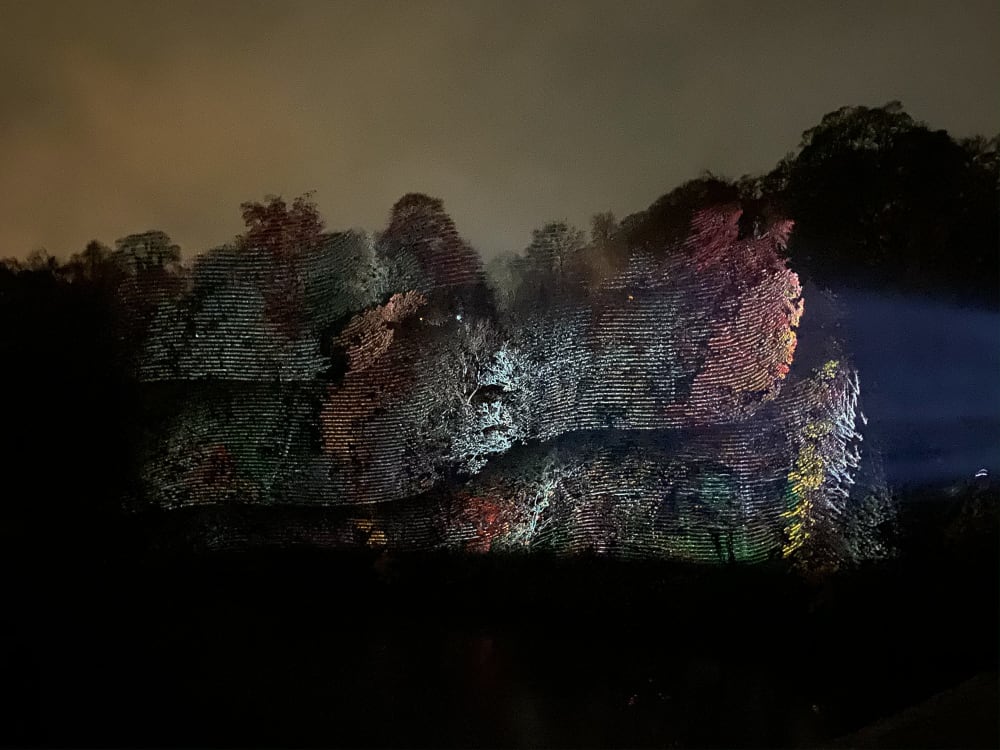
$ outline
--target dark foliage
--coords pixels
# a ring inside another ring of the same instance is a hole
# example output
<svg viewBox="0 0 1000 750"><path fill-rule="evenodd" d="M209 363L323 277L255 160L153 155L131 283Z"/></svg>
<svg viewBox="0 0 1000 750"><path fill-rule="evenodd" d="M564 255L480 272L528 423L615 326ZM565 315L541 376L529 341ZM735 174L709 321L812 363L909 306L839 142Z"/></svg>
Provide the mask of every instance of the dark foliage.
<svg viewBox="0 0 1000 750"><path fill-rule="evenodd" d="M955 141L946 133L915 121L896 102L880 107L846 107L826 115L819 125L805 132L799 150L761 180L748 181L757 197L772 203L797 222L789 251L793 264L825 286L840 283L933 296L964 305L1000 307L1000 228L998 138Z"/></svg>

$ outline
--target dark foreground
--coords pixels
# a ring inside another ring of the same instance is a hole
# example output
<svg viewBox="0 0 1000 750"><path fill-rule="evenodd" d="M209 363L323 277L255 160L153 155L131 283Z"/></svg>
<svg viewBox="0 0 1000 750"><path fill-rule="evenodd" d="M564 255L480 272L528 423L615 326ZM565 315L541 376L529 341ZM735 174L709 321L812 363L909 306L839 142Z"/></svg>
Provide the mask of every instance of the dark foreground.
<svg viewBox="0 0 1000 750"><path fill-rule="evenodd" d="M54 557L6 564L2 616L3 744L23 746L669 746L856 746L997 747L997 535L990 515L955 525L954 505L941 501L908 512L909 539L900 558L816 585L777 567L707 569L591 560L387 556L279 551L203 556L98 550L80 551L77 564Z"/></svg>

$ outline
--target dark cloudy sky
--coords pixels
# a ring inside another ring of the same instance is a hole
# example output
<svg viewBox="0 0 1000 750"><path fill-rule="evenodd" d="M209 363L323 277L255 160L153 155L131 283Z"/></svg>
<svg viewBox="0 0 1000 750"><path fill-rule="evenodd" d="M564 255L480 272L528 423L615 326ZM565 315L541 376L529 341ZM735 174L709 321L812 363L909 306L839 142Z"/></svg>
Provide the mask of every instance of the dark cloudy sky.
<svg viewBox="0 0 1000 750"><path fill-rule="evenodd" d="M768 169L826 112L846 104L879 105L898 98L915 117L959 135L1000 132L1000 1L980 2L582 2L249 2L0 3L0 256L22 255L38 246L62 257L95 238L108 242L133 231L164 228L189 254L225 241L240 229L238 203L274 192L289 197L313 188L329 227L380 228L394 200L407 191L441 196L464 235L486 254L525 246L532 227L558 217L583 225L596 210L628 214L705 169L732 176Z"/></svg>

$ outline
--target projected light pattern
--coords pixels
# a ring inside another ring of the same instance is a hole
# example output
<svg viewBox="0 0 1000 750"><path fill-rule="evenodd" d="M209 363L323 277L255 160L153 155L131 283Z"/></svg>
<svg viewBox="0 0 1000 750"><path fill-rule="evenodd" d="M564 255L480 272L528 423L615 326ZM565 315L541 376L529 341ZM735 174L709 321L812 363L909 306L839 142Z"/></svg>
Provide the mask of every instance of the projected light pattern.
<svg viewBox="0 0 1000 750"><path fill-rule="evenodd" d="M396 203L386 231L374 239L359 232L327 234L307 201L244 205L248 230L234 245L202 255L147 311L136 370L146 392L148 434L140 503L200 509L201 542L210 547L269 543L396 549L453 549L475 552L544 550L716 562L758 561L781 555L825 565L850 557L855 478L860 460L859 379L842 356L803 374L792 367L804 304L798 279L782 259L792 223L776 220L747 232L739 205L709 206L693 214L682 237L630 241L623 222L590 242L562 223L537 231L527 252L509 262L503 287L483 267L436 199L410 194ZM283 514L251 533L228 507L284 508Z"/></svg>

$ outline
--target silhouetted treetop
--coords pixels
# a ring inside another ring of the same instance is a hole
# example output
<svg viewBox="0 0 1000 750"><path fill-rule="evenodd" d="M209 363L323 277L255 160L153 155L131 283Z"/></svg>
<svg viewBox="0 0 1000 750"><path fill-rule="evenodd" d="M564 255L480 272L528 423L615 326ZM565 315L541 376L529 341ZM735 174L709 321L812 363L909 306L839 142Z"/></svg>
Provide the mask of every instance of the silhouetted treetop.
<svg viewBox="0 0 1000 750"><path fill-rule="evenodd" d="M388 224L380 239L384 254L390 261L399 262L409 258L417 264L416 272L424 277L417 282L417 288L425 292L437 287L481 284L483 268L479 255L460 236L454 222L445 210L442 200L417 193L410 193L402 197L393 207Z"/></svg>
<svg viewBox="0 0 1000 750"><path fill-rule="evenodd" d="M798 227L789 249L793 262L807 275L824 284L851 283L947 297L953 301L998 305L998 226L996 142L979 138L956 143L944 130L932 130L910 117L896 101L881 107L846 107L825 116L819 125L805 132L798 153L787 158L759 183L765 199L796 220Z"/></svg>
<svg viewBox="0 0 1000 750"><path fill-rule="evenodd" d="M290 208L280 196L268 195L263 203L254 201L241 204L241 213L246 226L246 233L239 239L247 247L265 249L276 257L286 257L302 252L315 244L323 231L324 224L311 194L306 194L294 199Z"/></svg>
<svg viewBox="0 0 1000 750"><path fill-rule="evenodd" d="M702 177L686 182L658 199L645 211L628 216L622 222L629 244L634 247L644 247L662 252L666 248L673 247L686 236L695 212L706 206L738 203L741 197L738 188L730 182L707 173Z"/></svg>
<svg viewBox="0 0 1000 750"><path fill-rule="evenodd" d="M161 269L178 270L181 260L180 247L172 242L170 238L165 232L157 230L148 231L129 235L116 241L116 252L120 257L125 267L135 274L156 268Z"/></svg>

